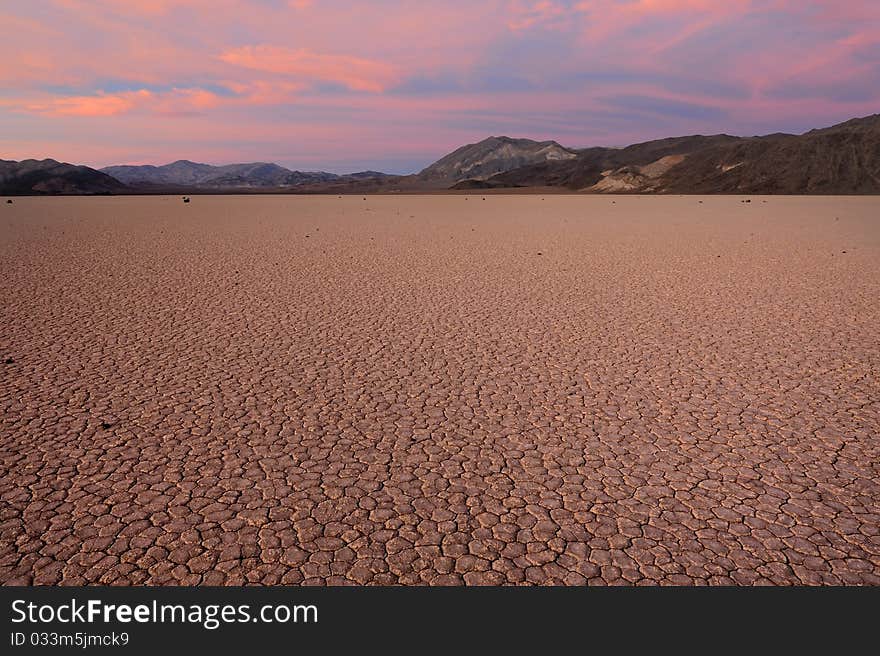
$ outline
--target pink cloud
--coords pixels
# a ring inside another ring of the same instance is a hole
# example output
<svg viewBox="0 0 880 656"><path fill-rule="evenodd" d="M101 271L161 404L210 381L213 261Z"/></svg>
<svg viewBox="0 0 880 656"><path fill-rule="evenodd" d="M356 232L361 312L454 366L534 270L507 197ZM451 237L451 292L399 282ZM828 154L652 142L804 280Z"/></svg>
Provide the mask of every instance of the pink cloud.
<svg viewBox="0 0 880 656"><path fill-rule="evenodd" d="M188 89L175 89L170 92L161 94L152 94L156 103L149 109L154 113L172 116L179 115L199 114L216 107L222 103L223 99L215 93L204 89L196 88Z"/></svg>
<svg viewBox="0 0 880 656"><path fill-rule="evenodd" d="M688 22L684 27L684 35L690 35L721 18L745 14L753 4L753 0L728 0L721 2L714 0L634 0L627 2L621 2L614 0L584 0L573 6L576 12L583 14L586 23L585 32L587 39L599 41L607 39L637 25L648 18L656 17L682 20ZM668 36L662 30L656 36L665 41Z"/></svg>
<svg viewBox="0 0 880 656"><path fill-rule="evenodd" d="M109 11L121 14L128 14L132 13L156 16L165 14L174 9L185 8L209 8L224 4L231 5L240 5L241 3L234 0L52 0L57 5L75 11L81 11L96 8L105 12Z"/></svg>
<svg viewBox="0 0 880 656"><path fill-rule="evenodd" d="M211 91L195 88L189 89L174 89L167 92L159 93L144 89L117 93L99 93L92 95L50 97L18 103L6 101L4 104L22 112L39 115L59 117L110 117L138 111L159 115L185 115L202 112L219 105L222 98Z"/></svg>
<svg viewBox="0 0 880 656"><path fill-rule="evenodd" d="M538 25L545 26L559 26L561 20L570 14L569 8L564 4L550 0L542 0L530 2L524 2L520 0L515 0L509 4L508 10L511 15L507 23L508 27L515 32L531 28Z"/></svg>
<svg viewBox="0 0 880 656"><path fill-rule="evenodd" d="M357 91L381 92L399 78L393 66L383 62L344 55L317 54L306 49L294 50L282 47L261 45L259 46L247 46L227 51L220 55L221 61L239 66L262 71L314 80L335 82Z"/></svg>
<svg viewBox="0 0 880 656"><path fill-rule="evenodd" d="M234 93L242 104L249 105L274 105L292 102L298 94L308 87L304 83L274 80L249 80L245 82L227 81L221 84Z"/></svg>
<svg viewBox="0 0 880 656"><path fill-rule="evenodd" d="M126 113L135 108L140 100L148 99L153 95L148 91L142 90L121 94L102 94L91 96L77 96L54 98L45 101L29 102L18 108L25 112L50 116L111 116Z"/></svg>

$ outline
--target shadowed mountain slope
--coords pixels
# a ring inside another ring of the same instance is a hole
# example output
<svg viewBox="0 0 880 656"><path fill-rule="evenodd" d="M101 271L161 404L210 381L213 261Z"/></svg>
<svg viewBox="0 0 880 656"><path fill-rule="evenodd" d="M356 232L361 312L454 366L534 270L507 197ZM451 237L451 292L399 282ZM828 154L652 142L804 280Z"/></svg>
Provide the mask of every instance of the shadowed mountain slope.
<svg viewBox="0 0 880 656"><path fill-rule="evenodd" d="M52 194L100 194L124 192L128 189L124 184L112 177L92 168L64 163L51 159L38 160L28 159L19 162L8 160L0 160L0 194L9 195Z"/></svg>

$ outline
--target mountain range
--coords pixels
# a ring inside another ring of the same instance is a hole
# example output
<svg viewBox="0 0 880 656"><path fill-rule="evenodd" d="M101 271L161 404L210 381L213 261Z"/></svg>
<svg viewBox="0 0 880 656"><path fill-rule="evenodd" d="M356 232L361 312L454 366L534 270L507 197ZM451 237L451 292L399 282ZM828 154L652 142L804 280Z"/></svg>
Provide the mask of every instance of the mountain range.
<svg viewBox="0 0 880 656"><path fill-rule="evenodd" d="M215 166L182 160L162 166L112 166L99 170L48 160L0 161L0 194L56 194L217 192L371 193L482 189L535 188L590 193L616 193L857 194L880 194L880 115L872 115L799 135L783 134L749 137L691 135L655 140L620 148L597 147L578 149L565 147L556 142L495 136L456 149L416 174L400 176L368 171L344 175L295 171L268 162Z"/></svg>
<svg viewBox="0 0 880 656"><path fill-rule="evenodd" d="M388 177L386 174L370 171L341 175L324 172L310 172L292 171L276 164L263 162L217 166L192 162L187 160L181 160L162 166L136 166L126 165L105 167L101 171L132 187L155 186L174 186L210 189L284 188L308 184L330 183Z"/></svg>
<svg viewBox="0 0 880 656"><path fill-rule="evenodd" d="M829 128L813 130L802 135L776 134L758 137L734 137L726 135L678 137L647 142L620 149L592 148L579 151L575 159L545 162L517 168L494 175L484 180L464 180L455 184L456 188L499 188L548 186L588 192L685 193L844 194L880 193L880 114L848 121Z"/></svg>

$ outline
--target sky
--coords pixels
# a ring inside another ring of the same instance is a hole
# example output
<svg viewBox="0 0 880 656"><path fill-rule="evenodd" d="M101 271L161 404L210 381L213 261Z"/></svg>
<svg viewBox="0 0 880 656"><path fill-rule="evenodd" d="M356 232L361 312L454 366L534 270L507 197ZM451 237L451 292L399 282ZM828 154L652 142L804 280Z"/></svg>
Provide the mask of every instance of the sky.
<svg viewBox="0 0 880 656"><path fill-rule="evenodd" d="M614 146L681 134L801 132L880 111L880 0L447 0L440 2L389 0L5 0L0 5L0 159L51 158L94 166L117 164L163 164L180 158L215 164L269 160L299 170L414 172L459 146L493 135L553 139L569 147Z"/></svg>

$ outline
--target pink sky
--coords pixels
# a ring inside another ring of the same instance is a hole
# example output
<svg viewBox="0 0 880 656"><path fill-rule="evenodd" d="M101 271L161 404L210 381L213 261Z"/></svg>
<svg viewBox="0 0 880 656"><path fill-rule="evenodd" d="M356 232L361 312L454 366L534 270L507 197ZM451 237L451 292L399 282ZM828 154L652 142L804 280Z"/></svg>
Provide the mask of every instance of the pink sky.
<svg viewBox="0 0 880 656"><path fill-rule="evenodd" d="M214 163L273 161L294 168L343 172L369 168L397 172L413 172L458 146L495 134L557 140L568 146L617 145L677 134L797 132L880 111L880 2L873 0L502 0L431 3L390 0L359 2L322 0L31 0L0 5L0 159L51 158L97 166L125 163L163 163L183 158Z"/></svg>

